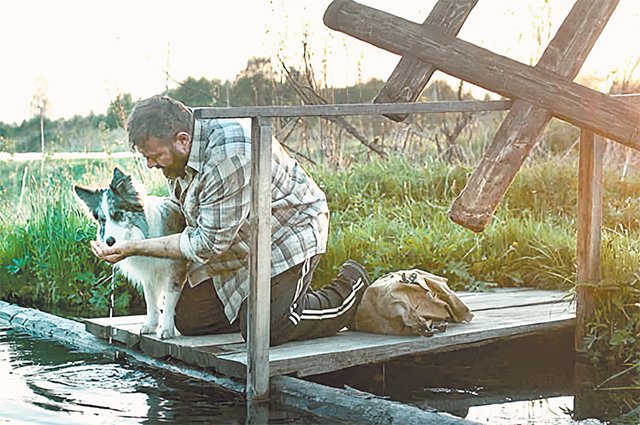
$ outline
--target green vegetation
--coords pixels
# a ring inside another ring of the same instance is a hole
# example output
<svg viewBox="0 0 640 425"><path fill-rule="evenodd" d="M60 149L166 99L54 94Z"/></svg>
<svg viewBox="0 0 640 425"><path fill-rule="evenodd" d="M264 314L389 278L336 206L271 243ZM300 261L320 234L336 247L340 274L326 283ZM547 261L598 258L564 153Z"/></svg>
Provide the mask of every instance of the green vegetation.
<svg viewBox="0 0 640 425"><path fill-rule="evenodd" d="M328 251L317 272L315 284L320 286L329 282L345 259L354 258L365 264L373 278L392 270L417 267L445 276L453 290L482 290L504 286L524 286L571 289L575 280L576 227L575 222L577 165L573 162L547 161L537 163L522 170L492 222L482 234L475 234L451 222L447 217L448 207L464 185L470 168L433 161L414 161L394 158L387 160L378 160L337 171L324 166L311 167L310 171L328 195L332 216ZM77 161L46 165L44 181L38 174L39 164L9 162L0 164L4 190L0 214L0 298L73 315L106 315L111 289L110 268L94 259L87 244L95 236L95 226L71 194L72 183L101 184L108 182L115 163L131 171L158 195L164 191L162 177L141 169L137 160ZM603 254L603 282L598 286L605 308L588 338L596 356L613 349L628 362L639 352L640 315L632 300L637 300L640 289L637 272L640 268L640 224L636 217L640 204L640 185L632 183L621 184L612 175L607 181ZM118 281L116 287L116 311L123 314L141 308L140 295L126 283Z"/></svg>
<svg viewBox="0 0 640 425"><path fill-rule="evenodd" d="M66 315L92 316L105 315L108 311L111 288L111 268L97 261L89 249L89 241L95 239L96 231L95 225L88 217L72 194L72 184L103 185L110 180L113 166L117 164L131 171L151 188L150 192L163 193L164 183L161 174L140 173L140 164L133 159L123 160L87 160L45 164L44 175L40 176L40 162L0 162L0 175L4 176L0 184L0 288L0 299ZM115 300L116 311L122 313L140 309L141 295L118 279Z"/></svg>

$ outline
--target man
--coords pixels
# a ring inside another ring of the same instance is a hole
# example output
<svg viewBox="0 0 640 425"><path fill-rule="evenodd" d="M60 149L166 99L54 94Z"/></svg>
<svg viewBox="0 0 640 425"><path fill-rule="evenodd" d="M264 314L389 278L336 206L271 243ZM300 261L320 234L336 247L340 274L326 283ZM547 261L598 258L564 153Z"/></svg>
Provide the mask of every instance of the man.
<svg viewBox="0 0 640 425"><path fill-rule="evenodd" d="M176 309L176 327L184 336L241 331L246 340L246 300L249 290L248 277L251 133L235 120L194 120L191 109L168 96L155 96L137 103L128 119L127 127L130 144L145 157L149 168L159 168L169 180L170 195L179 205L187 224L183 233L138 241L125 241L109 246L93 241L90 246L97 257L112 263L133 255L188 259L190 266ZM321 256L325 252L328 232L329 214L325 194L274 138L273 145L272 170L271 344L276 345L290 340L315 338L334 334L352 322L368 281L367 273L361 265L351 260L346 261L331 285L314 292L310 287L312 276Z"/></svg>

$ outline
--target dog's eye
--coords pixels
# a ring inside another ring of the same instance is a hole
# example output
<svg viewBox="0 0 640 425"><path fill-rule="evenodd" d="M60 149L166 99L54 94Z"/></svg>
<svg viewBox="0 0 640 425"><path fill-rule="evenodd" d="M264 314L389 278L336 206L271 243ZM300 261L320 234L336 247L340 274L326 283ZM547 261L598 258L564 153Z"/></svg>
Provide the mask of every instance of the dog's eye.
<svg viewBox="0 0 640 425"><path fill-rule="evenodd" d="M112 219L115 221L121 221L123 218L123 214L122 212L116 211L111 214Z"/></svg>

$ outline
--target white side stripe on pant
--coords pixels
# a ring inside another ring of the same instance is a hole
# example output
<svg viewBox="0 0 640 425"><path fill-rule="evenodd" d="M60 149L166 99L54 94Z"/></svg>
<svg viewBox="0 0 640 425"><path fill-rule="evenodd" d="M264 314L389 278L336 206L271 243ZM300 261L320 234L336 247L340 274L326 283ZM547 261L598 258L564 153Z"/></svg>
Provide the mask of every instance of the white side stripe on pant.
<svg viewBox="0 0 640 425"><path fill-rule="evenodd" d="M300 320L321 320L334 318L339 316L350 309L355 301L356 294L364 285L362 278L358 278L349 295L345 298L340 306L324 309L304 309L301 314L297 314L292 308L289 319L295 324L297 325Z"/></svg>
<svg viewBox="0 0 640 425"><path fill-rule="evenodd" d="M290 306L290 314L289 318L296 326L300 319L298 315L293 311L297 306L296 300L298 299L302 291L304 285L304 281L306 276L310 270L311 258L307 258L304 262L302 266L301 276L298 280L295 293L292 302Z"/></svg>

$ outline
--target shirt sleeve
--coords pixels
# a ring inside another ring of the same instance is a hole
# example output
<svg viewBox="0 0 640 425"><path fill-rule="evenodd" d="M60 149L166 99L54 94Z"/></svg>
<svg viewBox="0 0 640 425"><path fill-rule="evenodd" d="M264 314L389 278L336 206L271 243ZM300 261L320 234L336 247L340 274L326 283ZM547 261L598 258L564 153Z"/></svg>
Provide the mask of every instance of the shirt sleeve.
<svg viewBox="0 0 640 425"><path fill-rule="evenodd" d="M198 200L200 209L196 227L186 227L180 238L180 250L185 257L201 263L207 263L211 258L222 254L229 249L241 226L248 218L250 207L250 160L245 156L233 155L214 165L205 164L200 182Z"/></svg>

